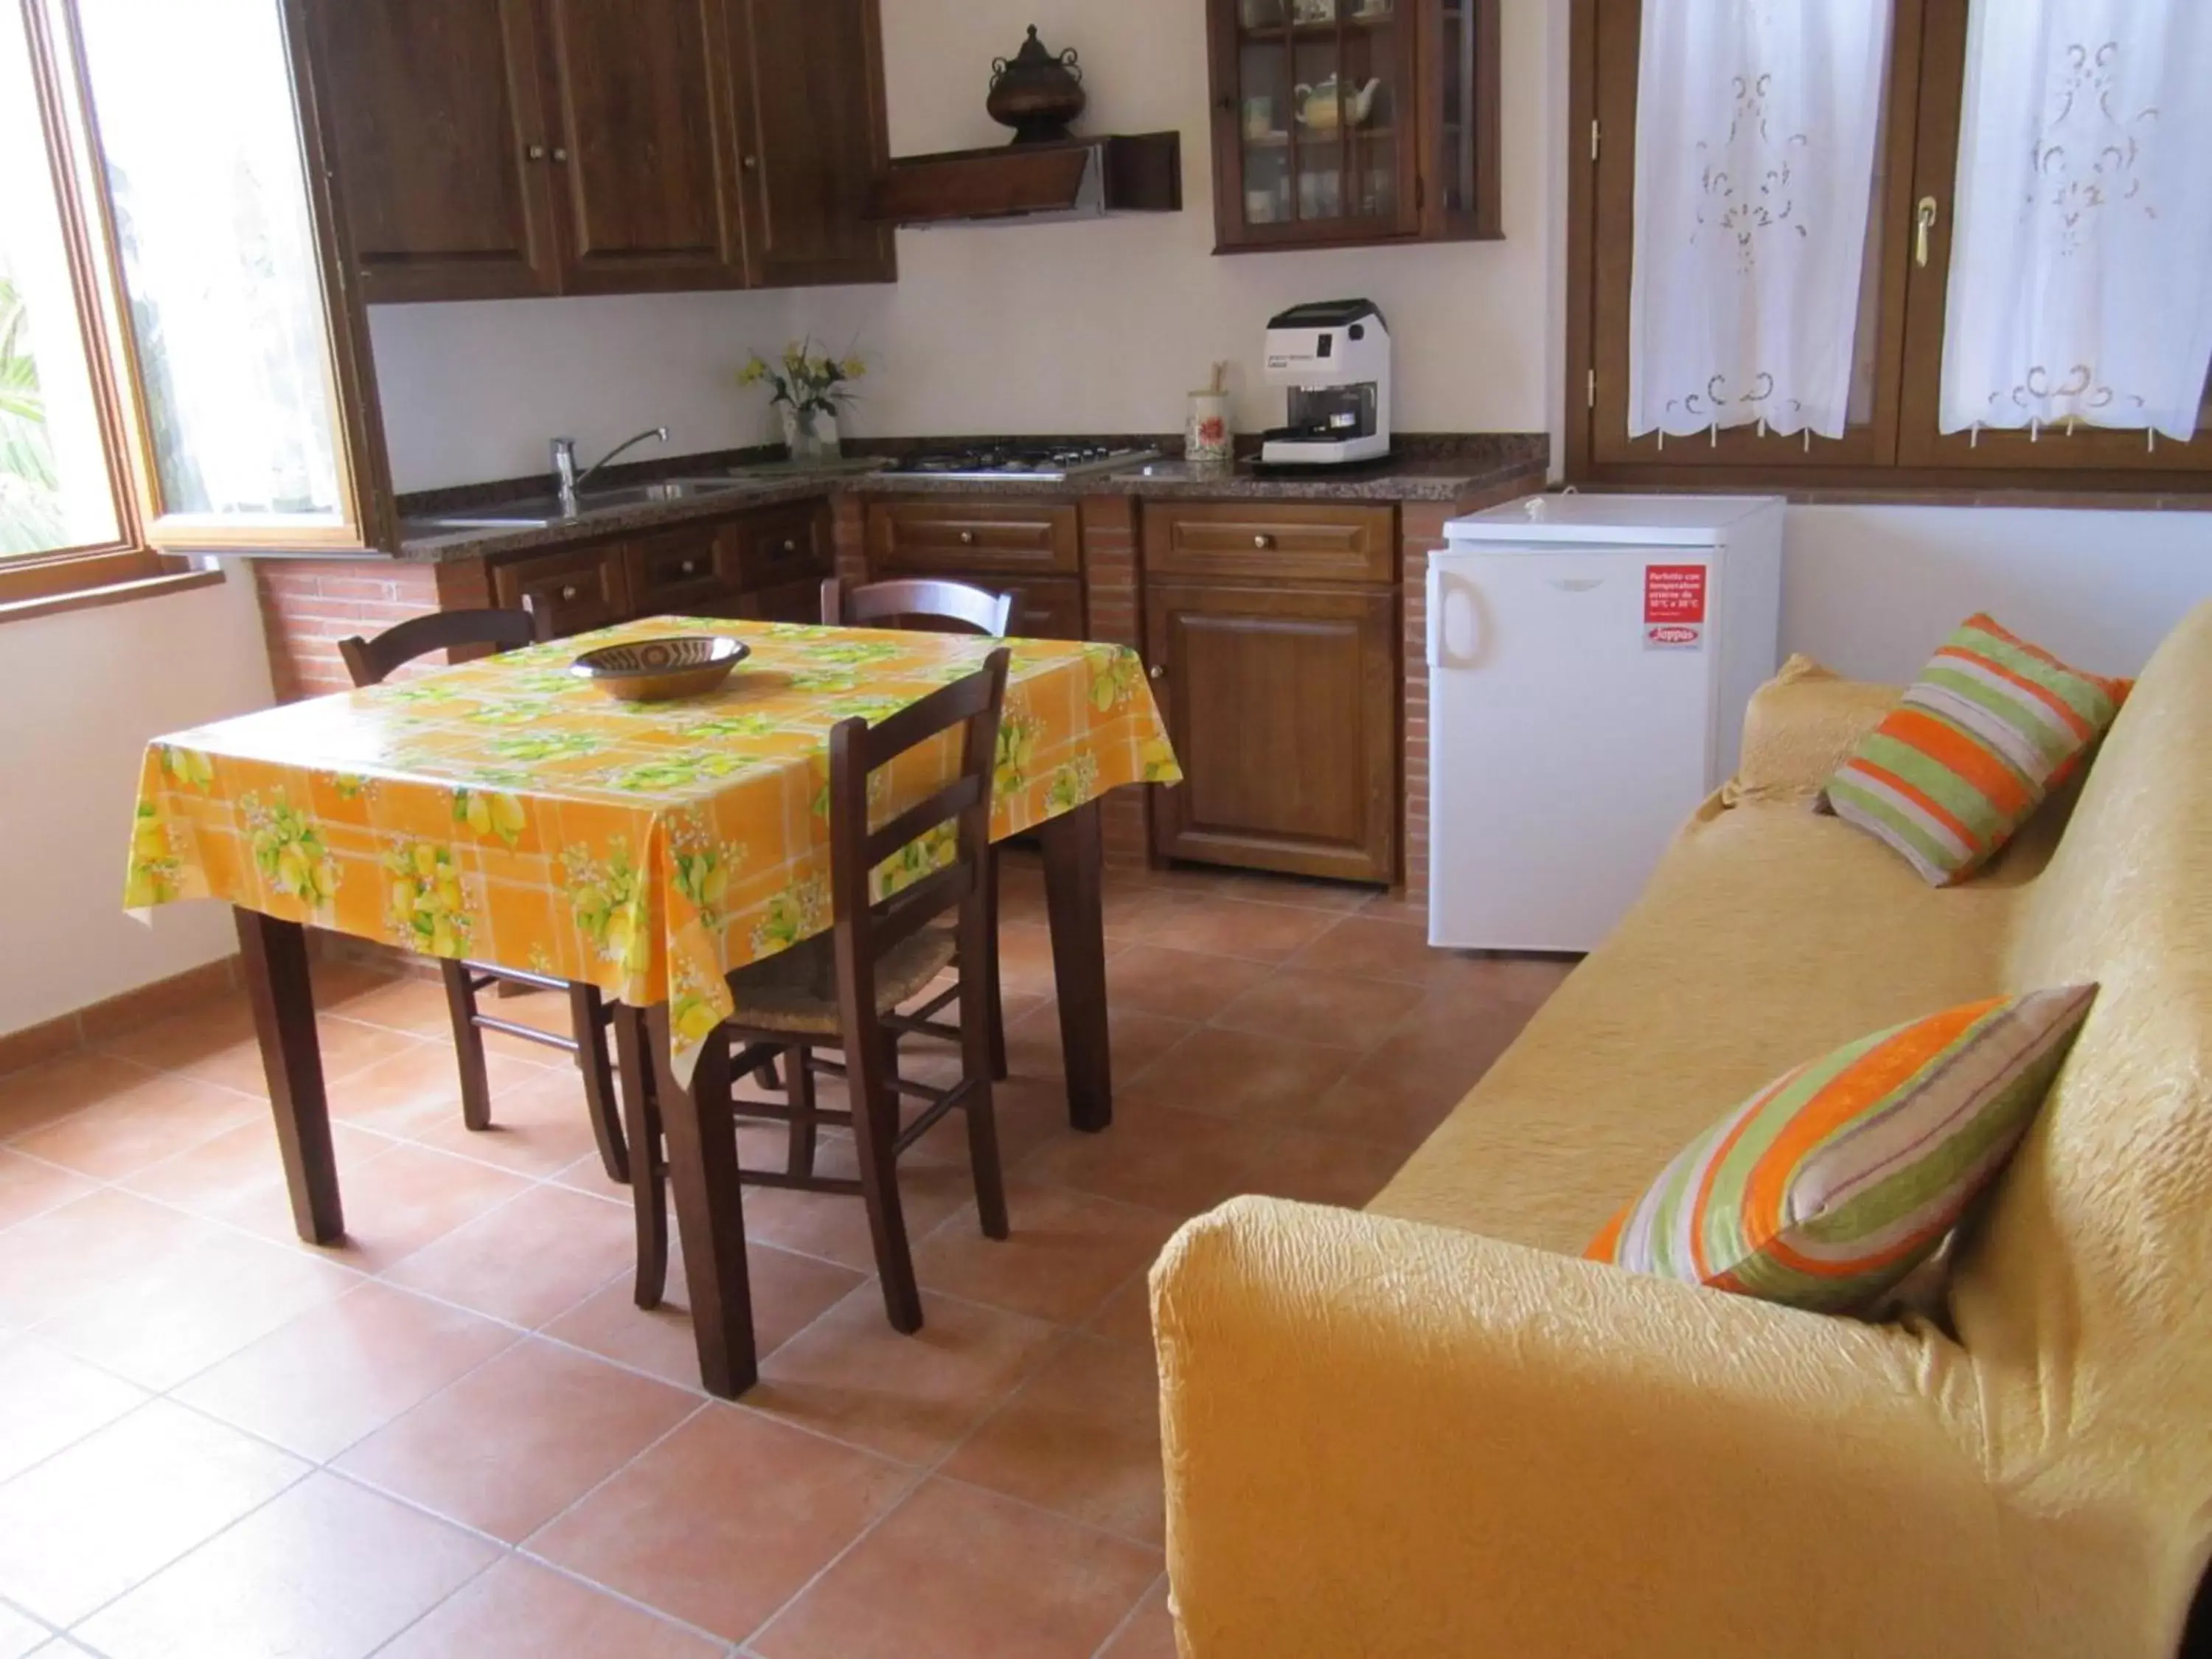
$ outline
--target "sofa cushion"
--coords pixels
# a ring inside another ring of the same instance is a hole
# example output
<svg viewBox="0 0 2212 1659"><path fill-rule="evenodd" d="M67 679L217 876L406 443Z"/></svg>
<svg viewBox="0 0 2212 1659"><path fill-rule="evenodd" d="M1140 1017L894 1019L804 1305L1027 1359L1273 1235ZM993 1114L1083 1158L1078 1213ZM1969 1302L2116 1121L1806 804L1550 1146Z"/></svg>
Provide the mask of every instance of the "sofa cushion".
<svg viewBox="0 0 2212 1659"><path fill-rule="evenodd" d="M1787 1067L1871 1030L2002 991L2000 961L2008 922L2056 836L2038 825L1986 879L1957 889L1932 889L1885 848L1836 819L1811 814L1801 800L1792 805L1707 805L1679 837L1615 933L1570 975L1511 1047L1368 1207L1380 1213L1450 1225L1572 1255L1729 1100L1741 1098Z"/></svg>
<svg viewBox="0 0 2212 1659"><path fill-rule="evenodd" d="M1692 1139L1650 1186L1603 1228L1585 1254L1624 1267L1821 1312L1867 1310L1935 1250L2017 1146L2088 1011L2096 988L2076 987L1965 1004L1863 1037L1784 1073Z"/></svg>
<svg viewBox="0 0 2212 1659"><path fill-rule="evenodd" d="M1985 863L2036 811L2054 785L2067 779L2112 720L2118 706L2114 684L2076 671L1978 614L1944 643L1895 709L1854 747L1829 781L1820 804L1892 847L1933 884L1963 881Z"/></svg>

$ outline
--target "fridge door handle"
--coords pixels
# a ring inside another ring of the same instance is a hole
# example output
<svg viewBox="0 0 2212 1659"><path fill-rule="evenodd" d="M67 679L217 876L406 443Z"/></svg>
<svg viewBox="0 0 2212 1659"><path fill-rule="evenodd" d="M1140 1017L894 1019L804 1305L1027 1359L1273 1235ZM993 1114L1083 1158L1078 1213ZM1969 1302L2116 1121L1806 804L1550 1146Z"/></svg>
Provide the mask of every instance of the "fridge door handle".
<svg viewBox="0 0 2212 1659"><path fill-rule="evenodd" d="M1426 572L1425 653L1427 665L1432 670L1446 666L1443 653L1443 572L1433 563Z"/></svg>
<svg viewBox="0 0 2212 1659"><path fill-rule="evenodd" d="M1433 565L1427 573L1428 598L1426 623L1427 661L1431 669L1472 668L1481 647L1478 605L1472 585ZM1463 599L1466 620L1466 651L1456 653L1452 647L1447 611L1455 591Z"/></svg>

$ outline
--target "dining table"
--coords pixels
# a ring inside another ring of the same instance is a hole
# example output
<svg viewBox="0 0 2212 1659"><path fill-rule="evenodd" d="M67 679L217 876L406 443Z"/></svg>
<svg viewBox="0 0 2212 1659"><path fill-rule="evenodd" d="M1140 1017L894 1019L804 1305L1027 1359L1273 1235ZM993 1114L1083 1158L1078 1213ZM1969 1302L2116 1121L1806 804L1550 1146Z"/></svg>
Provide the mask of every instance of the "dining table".
<svg viewBox="0 0 2212 1659"><path fill-rule="evenodd" d="M310 977L310 927L376 941L404 951L587 983L622 1006L617 1033L649 1034L650 1058L623 1053L658 1095L703 1386L725 1398L744 1392L757 1376L735 1139L708 1106L727 1073L728 975L822 933L832 924L828 794L830 731L853 717L877 722L981 665L998 644L1012 647L994 778L993 840L1032 832L1040 844L1071 1125L1095 1133L1111 1125L1112 1094L1104 961L1101 799L1112 788L1180 781L1177 763L1139 658L1118 645L661 616L179 732L149 743L142 765L125 887L127 909L206 898L230 902L295 1224L302 1240L334 1244L346 1233ZM601 647L702 633L736 638L748 653L720 690L682 701L623 702L571 672L574 658ZM957 758L950 743L872 791L871 814L881 823L951 777ZM873 872L878 896L927 874L951 849L924 836Z"/></svg>

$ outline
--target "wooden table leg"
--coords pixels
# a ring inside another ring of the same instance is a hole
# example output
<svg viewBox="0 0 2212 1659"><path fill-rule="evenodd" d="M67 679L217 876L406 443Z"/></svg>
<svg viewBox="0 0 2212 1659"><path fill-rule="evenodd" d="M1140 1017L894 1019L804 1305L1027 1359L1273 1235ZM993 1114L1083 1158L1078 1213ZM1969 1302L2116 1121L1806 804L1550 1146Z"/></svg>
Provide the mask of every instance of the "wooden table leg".
<svg viewBox="0 0 2212 1659"><path fill-rule="evenodd" d="M234 907L247 991L254 1018L297 1231L304 1241L320 1245L337 1243L344 1228L303 927L240 907Z"/></svg>
<svg viewBox="0 0 2212 1659"><path fill-rule="evenodd" d="M1071 1123L1080 1131L1098 1132L1110 1126L1112 1116L1111 1068L1103 921L1103 841L1100 803L1095 800L1043 822L1040 831Z"/></svg>
<svg viewBox="0 0 2212 1659"><path fill-rule="evenodd" d="M649 1040L671 1186L683 1252L702 1384L709 1393L727 1399L738 1397L758 1379L742 1210L739 1165L734 1133L720 1111L702 1115L699 1101L725 1102L731 1094L727 1043L711 1040L702 1053L691 1089L678 1085L671 1066L669 1010L664 1003L648 1013Z"/></svg>

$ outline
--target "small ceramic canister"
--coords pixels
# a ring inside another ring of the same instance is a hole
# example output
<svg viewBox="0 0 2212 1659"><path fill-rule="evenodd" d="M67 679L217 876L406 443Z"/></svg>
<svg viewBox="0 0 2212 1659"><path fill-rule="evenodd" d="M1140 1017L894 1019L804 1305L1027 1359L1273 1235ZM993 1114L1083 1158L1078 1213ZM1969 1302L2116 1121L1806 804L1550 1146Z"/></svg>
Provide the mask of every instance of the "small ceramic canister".
<svg viewBox="0 0 2212 1659"><path fill-rule="evenodd" d="M1233 439L1230 397L1223 391L1214 390L1190 392L1185 453L1186 461L1196 465L1222 465L1231 459Z"/></svg>

